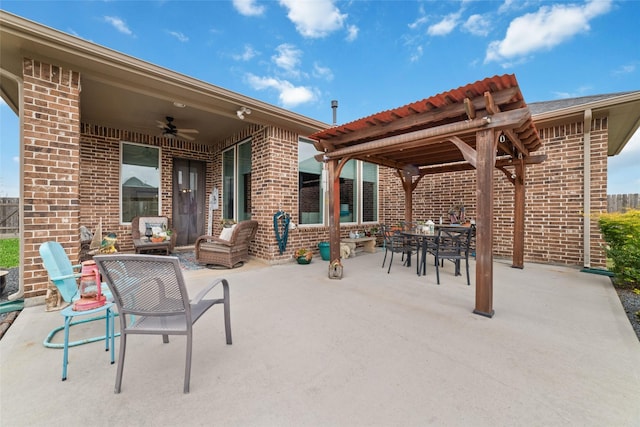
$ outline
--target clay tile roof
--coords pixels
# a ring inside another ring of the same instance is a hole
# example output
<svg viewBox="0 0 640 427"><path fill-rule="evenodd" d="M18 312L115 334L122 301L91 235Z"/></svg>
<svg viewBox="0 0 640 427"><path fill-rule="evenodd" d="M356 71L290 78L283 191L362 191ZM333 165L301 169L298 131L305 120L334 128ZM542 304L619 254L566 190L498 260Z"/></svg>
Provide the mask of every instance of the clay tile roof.
<svg viewBox="0 0 640 427"><path fill-rule="evenodd" d="M348 123L333 127L314 133L309 137L317 141L316 148L325 153L338 152L348 149L350 158L355 158L392 167L439 165L464 161L462 154L450 141L451 132L441 138L434 136L422 137L418 131L433 129L434 134L448 125L459 125L461 129L455 135L475 149L475 133L479 128L465 129L469 123L482 117L498 117L492 114L523 109L518 115L521 119L518 123L505 126L506 130L496 126L497 131L508 132L509 139L517 139L521 149L527 154L540 148L541 144L515 76L510 74L500 76L494 76L393 109L380 112ZM415 138L410 145L383 150L371 142L412 134ZM500 146L498 156L517 154L508 143ZM363 151L358 151L357 146L361 146Z"/></svg>

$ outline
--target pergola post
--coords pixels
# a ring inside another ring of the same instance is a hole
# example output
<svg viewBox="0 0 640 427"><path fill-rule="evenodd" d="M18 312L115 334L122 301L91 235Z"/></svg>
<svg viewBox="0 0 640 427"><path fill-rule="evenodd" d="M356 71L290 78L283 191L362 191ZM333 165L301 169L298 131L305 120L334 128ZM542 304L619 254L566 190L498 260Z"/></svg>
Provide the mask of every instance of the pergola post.
<svg viewBox="0 0 640 427"><path fill-rule="evenodd" d="M477 217L476 224L476 301L474 313L489 317L494 315L493 305L493 202L494 198L493 175L496 151L494 133L494 129L487 129L476 132L477 167L476 192Z"/></svg>
<svg viewBox="0 0 640 427"><path fill-rule="evenodd" d="M403 187L405 194L405 223L411 223L412 221L413 194L412 177L410 174L404 174L402 177L402 181Z"/></svg>
<svg viewBox="0 0 640 427"><path fill-rule="evenodd" d="M330 213L329 218L329 227L330 261L340 260L340 183L338 170L339 160L327 160L328 190L328 201Z"/></svg>
<svg viewBox="0 0 640 427"><path fill-rule="evenodd" d="M523 257L524 259L524 236L525 202L525 175L526 169L525 162L521 159L515 163L514 203L514 219L513 242L513 252L512 267L522 269L524 266Z"/></svg>

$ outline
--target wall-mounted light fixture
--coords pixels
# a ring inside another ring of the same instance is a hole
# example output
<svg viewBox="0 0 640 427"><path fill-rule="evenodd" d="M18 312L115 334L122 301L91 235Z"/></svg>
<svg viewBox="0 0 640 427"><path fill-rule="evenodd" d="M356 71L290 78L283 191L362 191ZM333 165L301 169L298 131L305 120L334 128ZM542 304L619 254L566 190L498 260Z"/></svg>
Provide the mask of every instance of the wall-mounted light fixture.
<svg viewBox="0 0 640 427"><path fill-rule="evenodd" d="M239 119L244 120L245 116L251 114L251 110L246 107L243 106L239 108L236 113Z"/></svg>

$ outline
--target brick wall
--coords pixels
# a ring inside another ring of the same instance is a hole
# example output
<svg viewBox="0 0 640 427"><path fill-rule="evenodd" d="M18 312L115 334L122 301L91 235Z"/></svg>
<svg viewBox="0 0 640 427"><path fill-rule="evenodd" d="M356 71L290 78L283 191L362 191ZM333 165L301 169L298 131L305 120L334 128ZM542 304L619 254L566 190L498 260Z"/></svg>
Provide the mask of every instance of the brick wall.
<svg viewBox="0 0 640 427"><path fill-rule="evenodd" d="M583 162L584 136L582 130L582 121L546 128L538 129L544 147L535 154L547 154L547 159L543 164L527 166L526 174L525 225L525 261L574 265L582 265L584 261L583 245L584 211L584 179ZM436 223L441 215L447 224L447 211L454 203L463 202L467 219L475 218L475 171L425 176L414 191L413 220L433 219ZM494 202L494 256L511 258L513 245L513 208L514 188L501 171L494 170L494 190L497 198ZM607 204L606 186L607 168L607 118L596 118L592 123L591 138L591 214L606 212ZM392 224L404 220L404 196L400 181L395 172L381 167L380 182L384 196L381 196L381 221ZM605 267L605 255L602 249L603 242L596 220L591 220L591 267Z"/></svg>
<svg viewBox="0 0 640 427"><path fill-rule="evenodd" d="M101 219L104 232L116 232L118 239L118 244L121 251L133 251L130 225L120 223L120 141L152 145L161 148L161 215L172 217L172 189L173 159L177 158L203 161L207 162L207 177L214 175L208 166L213 166L210 161L210 147L201 143L164 138L87 124L82 124L80 154L80 225L84 225L94 232Z"/></svg>

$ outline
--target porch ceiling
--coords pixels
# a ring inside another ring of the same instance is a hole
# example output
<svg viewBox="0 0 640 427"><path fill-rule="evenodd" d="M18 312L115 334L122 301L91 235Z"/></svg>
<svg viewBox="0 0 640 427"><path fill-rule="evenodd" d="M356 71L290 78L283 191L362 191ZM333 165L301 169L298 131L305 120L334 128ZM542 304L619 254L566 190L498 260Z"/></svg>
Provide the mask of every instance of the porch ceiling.
<svg viewBox="0 0 640 427"><path fill-rule="evenodd" d="M541 147L541 142L514 75L504 75L489 78L391 110L381 112L349 123L320 131L310 136L316 143L316 149L325 153L324 158L351 158L417 173L417 169L423 174L473 168L466 155L469 151L459 142L476 151L476 131L491 127L503 132L505 139L498 143L497 155L503 162L522 154L525 159Z"/></svg>

